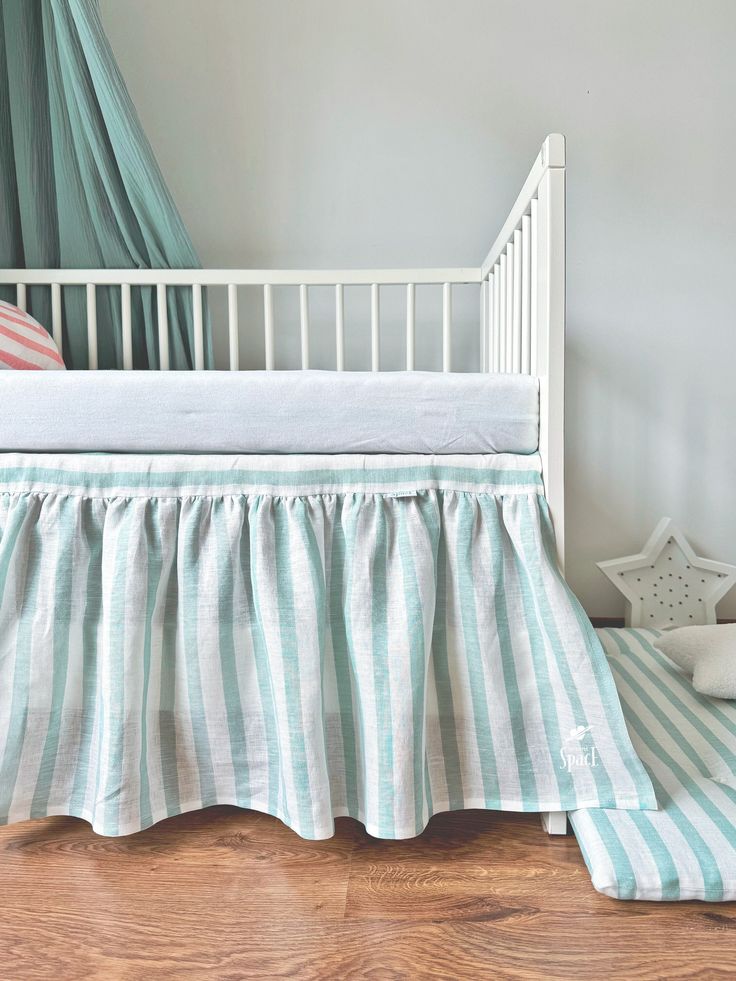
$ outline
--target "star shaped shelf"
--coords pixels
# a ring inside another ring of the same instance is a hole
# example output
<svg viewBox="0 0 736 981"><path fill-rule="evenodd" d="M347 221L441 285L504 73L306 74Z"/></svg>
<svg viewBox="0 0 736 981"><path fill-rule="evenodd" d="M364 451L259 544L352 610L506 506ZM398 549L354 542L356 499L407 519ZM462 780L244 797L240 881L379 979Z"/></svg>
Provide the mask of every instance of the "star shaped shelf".
<svg viewBox="0 0 736 981"><path fill-rule="evenodd" d="M663 518L639 554L597 563L601 570L626 598L626 626L660 628L712 624L717 622L716 605L736 583L736 566L697 557L691 546L670 518Z"/></svg>

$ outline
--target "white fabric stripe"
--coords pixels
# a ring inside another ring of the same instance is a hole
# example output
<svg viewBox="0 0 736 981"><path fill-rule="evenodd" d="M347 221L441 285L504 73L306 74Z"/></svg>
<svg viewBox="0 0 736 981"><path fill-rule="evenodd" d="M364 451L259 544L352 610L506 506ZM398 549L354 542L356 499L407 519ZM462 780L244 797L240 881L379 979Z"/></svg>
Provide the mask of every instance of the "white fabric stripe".
<svg viewBox="0 0 736 981"><path fill-rule="evenodd" d="M468 657L462 625L461 607L462 599L458 581L457 558L458 533L456 500L447 501L444 511L444 525L447 549L446 576L447 589L446 612L447 650L455 719L458 729L457 733L463 791L465 806L469 806L468 799L485 799L482 777L484 762L481 758L476 735L474 710L471 694L473 690L468 668Z"/></svg>
<svg viewBox="0 0 736 981"><path fill-rule="evenodd" d="M81 734L81 715L73 710L81 701L83 677L83 661L74 656L74 652L83 649L83 634L82 630L89 548L79 527L78 532L73 538L72 579L70 596L71 616L69 623L61 623L57 618L54 628L67 631L69 648L68 669L62 712L65 730L74 749L60 748L59 758L49 793L50 806L61 807L72 790Z"/></svg>
<svg viewBox="0 0 736 981"><path fill-rule="evenodd" d="M521 800L523 796L513 735L513 724L509 707L497 626L497 610L493 592L490 587L493 582L490 548L477 548L473 550L472 562L475 606L478 624L478 633L488 646L484 653L483 664L487 690L493 693L494 709L492 720L494 744L497 758L505 764L499 767L499 791L502 799L512 801ZM504 600L508 609L511 592L507 587L504 591ZM484 528L477 528L477 535L484 536ZM528 720L524 717L524 728L528 726ZM514 643L515 631L511 637Z"/></svg>
<svg viewBox="0 0 736 981"><path fill-rule="evenodd" d="M189 670L187 662L189 655L185 643L186 632L184 620L187 615L183 580L186 574L186 565L182 532L192 520L193 501L182 500L177 530L177 589L178 599L176 611L177 628L175 646L174 717L176 724L177 770L180 801L196 801L198 806L202 806L200 779L195 743L194 722L190 700L188 681Z"/></svg>
<svg viewBox="0 0 736 981"><path fill-rule="evenodd" d="M227 720L227 709L225 704L221 660L208 652L219 651L220 610L218 604L219 596L219 563L226 559L230 562L230 556L220 556L212 511L212 501L206 501L201 504L203 511L199 520L199 552L197 562L198 575L197 650L201 683L201 694L205 715L205 723L214 772L214 782L218 795L234 799L236 795L236 781Z"/></svg>
<svg viewBox="0 0 736 981"><path fill-rule="evenodd" d="M529 633L525 628L526 620L517 570L509 553L509 543L504 543L502 559L505 585L504 598L507 609L515 671L522 700L523 730L528 743L531 762L538 793L541 799L554 799L558 792L555 770L560 761L552 758L545 730L540 689L537 680Z"/></svg>
<svg viewBox="0 0 736 981"><path fill-rule="evenodd" d="M314 575L325 586L324 557L325 518L330 518L320 507L312 507L310 501L291 501L283 503L288 518L288 537L294 605L299 671L300 716L306 758L320 760L322 765L317 772L307 767L313 828L324 826L331 822L331 803L324 729L324 712L319 631L326 623L325 608L319 604L315 588ZM318 557L311 555L301 532L304 528L303 513L313 531L319 551ZM334 499L326 505L334 516Z"/></svg>
<svg viewBox="0 0 736 981"><path fill-rule="evenodd" d="M371 613L373 592L372 569L375 540L371 527L373 522L371 513L359 507L358 501L354 500L351 504L350 522L355 522L355 550L353 556L351 592L348 597L355 654L354 662L357 688L356 725L362 736L358 761L359 785L363 795L368 787L377 788L379 784L378 733L378 707L373 672L373 635ZM364 803L365 823L367 828L377 830L380 824L379 797L375 792Z"/></svg>
<svg viewBox="0 0 736 981"><path fill-rule="evenodd" d="M260 582L276 584L275 561L276 550L273 511L267 507L261 506L252 515L255 525L255 539L252 546L255 550L255 559L257 580L255 588L258 594L258 615L262 620L272 684L272 691L276 715L280 758L282 762L279 795L279 805L291 827L298 827L299 817L293 810L297 797L297 791L290 735L291 731L285 685L283 658L285 654L281 636L281 621L277 589L259 589Z"/></svg>
<svg viewBox="0 0 736 981"><path fill-rule="evenodd" d="M30 815L30 809L39 775L43 749L48 729L52 695L51 677L47 661L40 655L54 634L53 606L38 604L32 614L32 624L30 628L29 679L27 690L29 716L18 767L18 776L13 789L8 816L10 822L25 819ZM55 581L54 575L58 558L60 531L57 519L61 501L55 500L45 509L42 517L44 530L53 560L47 564L43 563L38 555L29 555L27 575L35 570L38 577L37 597L46 595L53 596ZM26 609L25 616L30 619L30 610Z"/></svg>
<svg viewBox="0 0 736 981"><path fill-rule="evenodd" d="M393 775L394 805L394 821L397 827L409 829L416 827L415 811L413 752L414 736L411 661L419 656L412 646L407 608L408 595L414 584L405 578L405 572L399 551L398 523L404 521L407 525L413 522L412 510L402 507L402 502L387 500L384 504L384 510L395 513L393 517L387 517L387 549L386 580L388 615L388 669L390 685L394 764ZM426 562L421 562L420 567L426 567Z"/></svg>
<svg viewBox="0 0 736 981"><path fill-rule="evenodd" d="M161 537L161 573L158 585L151 627L151 662L146 710L150 733L146 748L146 766L149 779L150 805L153 813L164 813L166 805L165 795L163 789L165 776L162 765L160 743L156 733L156 721L161 698L161 672L164 638L163 634L166 609L167 589L176 558L176 516L173 509L160 507L156 510Z"/></svg>

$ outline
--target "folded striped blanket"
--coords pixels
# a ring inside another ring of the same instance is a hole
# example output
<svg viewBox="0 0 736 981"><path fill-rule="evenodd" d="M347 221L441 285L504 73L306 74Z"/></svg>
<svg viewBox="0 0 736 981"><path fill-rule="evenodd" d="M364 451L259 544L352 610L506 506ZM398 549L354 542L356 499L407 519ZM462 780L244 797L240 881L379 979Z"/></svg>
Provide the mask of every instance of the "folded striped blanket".
<svg viewBox="0 0 736 981"><path fill-rule="evenodd" d="M161 456L4 454L0 456L0 822L54 814L77 814L106 836L130 833L170 815L222 802L271 812L308 839L330 836L338 815L352 815L378 837L416 836L437 811L473 807L520 810L564 810L584 806L638 808L655 806L652 786L629 741L608 666L587 620L556 569L553 537L536 456Z"/></svg>
<svg viewBox="0 0 736 981"><path fill-rule="evenodd" d="M603 630L600 634L613 671L634 746L652 778L660 810L640 813L593 809L569 815L596 889L618 899L723 901L736 899L736 704L697 693L685 673L652 645L659 632L645 629Z"/></svg>

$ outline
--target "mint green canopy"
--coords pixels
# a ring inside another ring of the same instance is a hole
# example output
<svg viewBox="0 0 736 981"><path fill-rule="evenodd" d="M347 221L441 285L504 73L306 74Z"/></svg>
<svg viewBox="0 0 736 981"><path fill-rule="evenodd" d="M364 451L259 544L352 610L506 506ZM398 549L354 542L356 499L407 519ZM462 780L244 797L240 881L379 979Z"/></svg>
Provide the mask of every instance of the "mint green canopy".
<svg viewBox="0 0 736 981"><path fill-rule="evenodd" d="M165 184L103 30L96 0L1 0L0 17L0 267L57 268L183 268L199 266L194 248ZM134 362L136 367L159 367L154 289L146 288L133 294ZM99 367L120 367L123 361L118 288L98 289ZM169 289L170 363L173 369L193 366L191 299L187 290ZM64 354L68 367L87 367L86 325L83 289L67 288L64 292ZM50 291L38 286L31 291L29 308L44 325L50 324Z"/></svg>

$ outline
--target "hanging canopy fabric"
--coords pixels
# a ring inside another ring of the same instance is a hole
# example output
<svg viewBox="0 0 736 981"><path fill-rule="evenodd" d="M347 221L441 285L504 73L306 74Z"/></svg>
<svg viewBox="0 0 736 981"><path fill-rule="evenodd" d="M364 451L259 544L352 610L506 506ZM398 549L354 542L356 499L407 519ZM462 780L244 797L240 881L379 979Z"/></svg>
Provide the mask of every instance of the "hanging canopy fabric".
<svg viewBox="0 0 736 981"><path fill-rule="evenodd" d="M102 26L97 0L2 0L0 16L0 265L9 268L191 268L200 264L139 121ZM136 367L159 367L154 290L146 287L133 293L134 359ZM169 289L168 306L171 368L190 368L193 363L191 299L186 290ZM99 367L122 367L119 289L98 289ZM86 324L83 289L66 289L64 300L64 354L68 367L87 368ZM50 323L50 291L40 287L31 291L30 308L40 322ZM209 339L205 358L211 363Z"/></svg>

